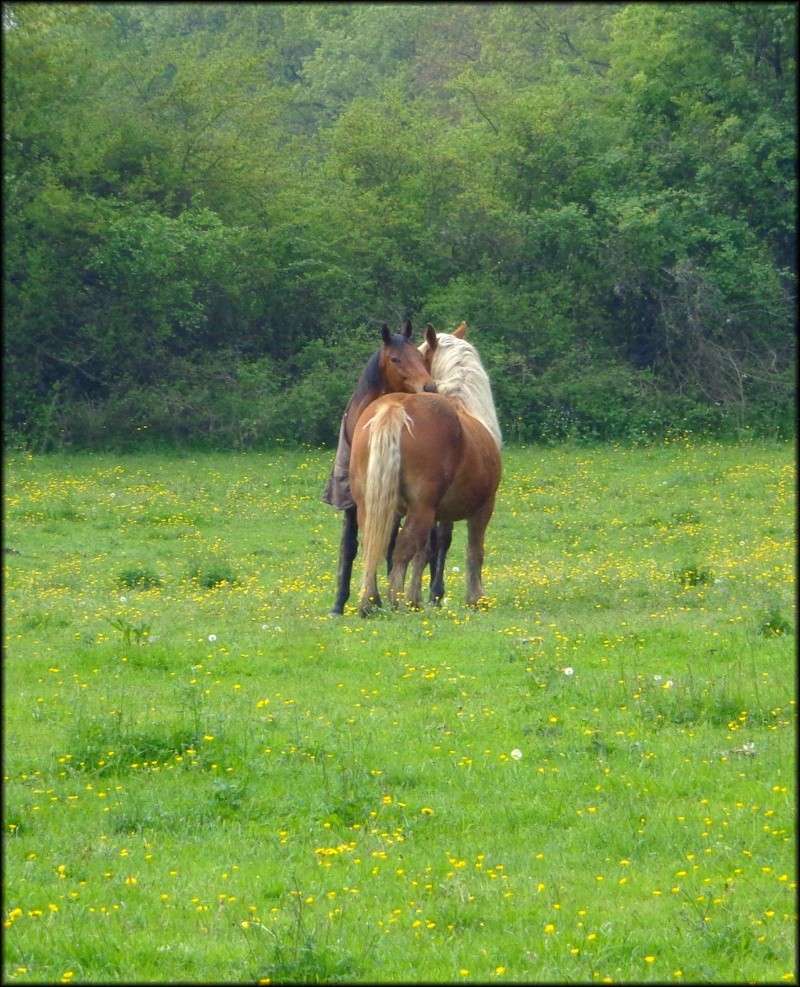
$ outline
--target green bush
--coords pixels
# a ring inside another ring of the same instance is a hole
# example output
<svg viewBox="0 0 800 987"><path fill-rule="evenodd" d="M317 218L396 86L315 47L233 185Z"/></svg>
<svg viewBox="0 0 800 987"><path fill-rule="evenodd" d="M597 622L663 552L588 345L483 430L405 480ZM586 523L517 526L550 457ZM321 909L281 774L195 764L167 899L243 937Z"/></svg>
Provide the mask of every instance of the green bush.
<svg viewBox="0 0 800 987"><path fill-rule="evenodd" d="M118 586L125 588L138 588L147 589L160 586L162 585L162 581L156 572L148 567L139 566L135 566L124 569L120 572L117 578Z"/></svg>
<svg viewBox="0 0 800 987"><path fill-rule="evenodd" d="M211 559L197 562L190 567L189 578L196 582L201 586L208 589L214 589L226 584L233 585L238 582L238 576L230 563L222 559Z"/></svg>
<svg viewBox="0 0 800 987"><path fill-rule="evenodd" d="M695 564L691 564L684 567L675 574L677 580L684 589L699 586L710 585L714 583L715 579L713 572L708 568Z"/></svg>

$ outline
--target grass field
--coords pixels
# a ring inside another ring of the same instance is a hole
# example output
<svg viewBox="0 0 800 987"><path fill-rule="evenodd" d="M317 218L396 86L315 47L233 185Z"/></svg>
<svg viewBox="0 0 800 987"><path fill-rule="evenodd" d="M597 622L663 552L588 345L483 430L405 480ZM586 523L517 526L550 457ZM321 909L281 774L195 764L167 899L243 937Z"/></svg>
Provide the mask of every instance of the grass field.
<svg viewBox="0 0 800 987"><path fill-rule="evenodd" d="M647 448L509 448L496 513L487 533L486 605L475 613L464 608L464 525L456 525L443 609L330 619L341 517L319 501L333 454L319 451L171 456L11 455L5 463L5 979L23 982L174 981L793 981L795 977L795 774L794 449L780 444L719 445L682 439Z"/></svg>

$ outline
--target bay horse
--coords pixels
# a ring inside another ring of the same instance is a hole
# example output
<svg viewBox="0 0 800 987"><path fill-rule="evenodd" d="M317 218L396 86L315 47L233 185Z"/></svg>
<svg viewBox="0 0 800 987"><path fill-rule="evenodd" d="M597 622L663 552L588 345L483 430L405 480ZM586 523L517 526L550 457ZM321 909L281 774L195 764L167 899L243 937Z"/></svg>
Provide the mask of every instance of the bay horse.
<svg viewBox="0 0 800 987"><path fill-rule="evenodd" d="M485 531L491 517L502 470L500 456L502 440L488 378L474 346L454 334L433 334L428 326L426 356L439 393L392 393L377 399L360 413L353 435L350 463L350 479L359 527L364 531L364 572L358 611L363 617L382 602L377 588L377 567L388 546L397 514L405 515L406 520L394 547L389 593L390 604L396 606L403 591L408 564L413 560L413 574L407 602L419 607L422 571L428 556L429 535L435 523L467 519L468 532L466 601L474 606L483 594L482 571Z"/></svg>
<svg viewBox="0 0 800 987"><path fill-rule="evenodd" d="M405 320L398 333L391 333L385 324L381 328L382 346L368 360L344 412L340 428L336 458L322 498L328 504L344 511L343 525L337 572L337 592L331 614L341 615L349 595L352 567L358 544L358 528L355 503L350 492L349 466L352 437L359 416L368 405L383 395L395 392L411 393L436 391L436 386L430 374L430 357L425 357L411 341L413 329L410 320ZM426 352L434 352L437 346L436 332L429 326L426 332ZM387 558L391 566L393 542L388 545Z"/></svg>

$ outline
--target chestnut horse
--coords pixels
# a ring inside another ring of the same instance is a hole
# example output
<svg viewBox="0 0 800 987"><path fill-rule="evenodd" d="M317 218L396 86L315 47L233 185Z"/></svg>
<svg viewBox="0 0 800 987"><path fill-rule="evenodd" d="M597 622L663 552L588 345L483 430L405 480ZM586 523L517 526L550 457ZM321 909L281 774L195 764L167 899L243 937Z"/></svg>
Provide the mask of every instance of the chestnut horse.
<svg viewBox="0 0 800 987"><path fill-rule="evenodd" d="M397 514L407 516L395 546L390 578L389 602L395 606L404 588L407 565L414 559L413 576L407 601L419 607L422 570L428 557L429 534L436 522L468 521L467 580L466 603L474 606L483 594L481 575L485 531L491 517L501 474L500 450L502 441L488 378L474 346L454 334L434 334L428 326L426 357L440 393L390 394L376 400L361 412L354 432L350 462L350 479L357 512L357 522L364 536L364 573L358 610L363 617L381 603L377 585L377 567L388 546Z"/></svg>
<svg viewBox="0 0 800 987"><path fill-rule="evenodd" d="M327 503L344 511L343 525L337 574L337 594L331 613L341 615L349 595L353 561L357 551L357 537L358 529L355 503L352 498L349 479L349 464L352 438L356 423L362 411L373 401L383 395L394 392L436 392L436 386L429 372L430 357L424 358L419 349L411 343L412 329L410 321L406 320L398 333L391 333L384 323L381 333L383 345L369 360L347 405L341 423L336 458L322 499ZM425 345L432 354L437 346L436 332L428 326ZM387 559L391 562L392 544L388 545Z"/></svg>

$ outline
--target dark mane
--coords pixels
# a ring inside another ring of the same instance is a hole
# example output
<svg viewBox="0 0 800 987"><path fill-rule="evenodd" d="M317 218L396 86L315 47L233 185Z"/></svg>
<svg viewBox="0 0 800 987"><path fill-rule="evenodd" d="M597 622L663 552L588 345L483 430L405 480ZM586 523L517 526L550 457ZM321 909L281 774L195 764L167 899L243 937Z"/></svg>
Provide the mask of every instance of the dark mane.
<svg viewBox="0 0 800 987"><path fill-rule="evenodd" d="M381 378L379 364L380 349L371 355L360 376L354 392L351 401L361 397L366 393L379 387Z"/></svg>

